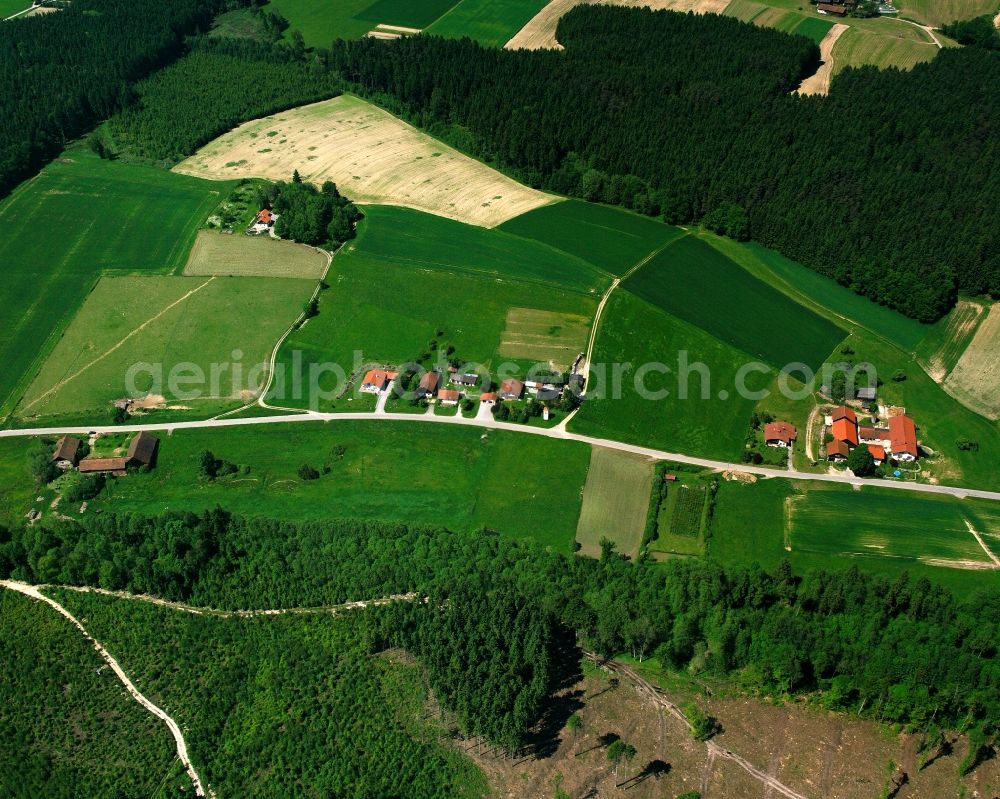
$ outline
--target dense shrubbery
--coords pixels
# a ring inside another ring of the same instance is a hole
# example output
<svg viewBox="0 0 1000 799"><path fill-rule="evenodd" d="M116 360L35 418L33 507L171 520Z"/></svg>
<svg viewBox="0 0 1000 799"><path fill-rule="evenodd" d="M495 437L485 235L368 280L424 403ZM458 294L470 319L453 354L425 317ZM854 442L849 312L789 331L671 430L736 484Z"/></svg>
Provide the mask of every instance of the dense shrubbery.
<svg viewBox="0 0 1000 799"><path fill-rule="evenodd" d="M706 219L713 227L736 236L748 235L874 299L923 321L934 320L952 306L957 289L1000 294L1000 92L1000 58L979 48L949 50L910 71L847 70L836 77L829 97L803 98L788 93L817 64L818 52L810 41L712 15L699 16L585 5L562 17L557 33L566 51L509 51L483 48L474 43L423 36L391 41L336 42L331 60L357 88L437 134L536 185L567 194L622 205L678 223Z"/></svg>
<svg viewBox="0 0 1000 799"><path fill-rule="evenodd" d="M128 98L130 84L172 60L181 52L183 35L206 26L222 4L219 0L172 0L166 3L155 0L75 0L57 13L12 21L0 26L0 83L4 88L0 98L0 195L8 191L61 150L69 139L79 136L98 121L115 113Z"/></svg>
<svg viewBox="0 0 1000 799"><path fill-rule="evenodd" d="M954 39L963 45L980 47L991 50L1000 50L1000 33L994 23L993 15L985 15L968 20L957 20L941 27L941 31L946 35Z"/></svg>
<svg viewBox="0 0 1000 799"><path fill-rule="evenodd" d="M340 244L355 237L356 223L364 216L355 204L340 194L335 184L330 181L324 182L320 190L310 184L302 183L296 171L291 182L272 184L261 188L259 199L261 206L271 207L278 216L274 231L282 238L312 245Z"/></svg>
<svg viewBox="0 0 1000 799"><path fill-rule="evenodd" d="M511 614L514 628L540 643L546 627L554 637L560 624L577 631L597 651L608 654L629 650L640 656L653 654L671 668L722 675L737 673L747 687L777 693L822 690L822 700L831 708L860 709L878 719L915 724L963 725L977 720L992 731L1000 720L998 641L1000 637L1000 596L995 591L959 598L927 581L866 576L856 569L794 576L786 564L772 575L758 569L728 570L707 562L629 563L608 550L600 561L567 557L490 536L474 538L449 532L368 522L289 523L232 517L220 510L199 515L175 513L156 518L103 514L81 524L15 529L0 540L0 573L29 581L100 585L220 607L317 606L407 591L418 591L435 599L409 612L428 615L428 627L390 626L427 659L445 695L460 688L452 681L458 667L450 662L435 666L434 649L476 645L491 652L504 631L473 629L473 619L434 617L453 595L455 610L468 607L487 620ZM510 682L506 697L515 697L534 680L534 672L503 667ZM472 728L494 736L498 731L476 726L481 696L456 708ZM530 708L535 694L529 691L521 702ZM481 607L468 598L482 594Z"/></svg>
<svg viewBox="0 0 1000 799"><path fill-rule="evenodd" d="M138 84L136 101L108 122L112 151L168 163L179 161L224 132L248 120L296 106L339 95L339 81L318 59L279 43L274 45L255 41L204 37L195 41L190 54Z"/></svg>

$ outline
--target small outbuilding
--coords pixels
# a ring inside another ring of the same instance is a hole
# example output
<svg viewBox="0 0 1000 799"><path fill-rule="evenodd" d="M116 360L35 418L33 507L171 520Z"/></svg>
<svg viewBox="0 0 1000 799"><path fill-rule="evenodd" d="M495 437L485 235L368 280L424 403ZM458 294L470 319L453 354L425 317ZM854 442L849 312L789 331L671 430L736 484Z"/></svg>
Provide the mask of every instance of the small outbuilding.
<svg viewBox="0 0 1000 799"><path fill-rule="evenodd" d="M55 464L57 468L64 470L69 470L75 467L79 461L79 452L81 443L80 439L69 436L62 436L57 442L51 460Z"/></svg>

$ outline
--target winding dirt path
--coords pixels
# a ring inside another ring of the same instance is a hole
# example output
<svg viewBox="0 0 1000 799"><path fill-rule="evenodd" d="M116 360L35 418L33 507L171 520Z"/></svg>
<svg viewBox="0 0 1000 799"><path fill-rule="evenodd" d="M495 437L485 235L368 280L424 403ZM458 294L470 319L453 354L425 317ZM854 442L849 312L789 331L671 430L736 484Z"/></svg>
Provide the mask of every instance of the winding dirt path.
<svg viewBox="0 0 1000 799"><path fill-rule="evenodd" d="M815 74L805 79L796 91L797 94L805 96L816 95L828 95L833 67L833 50L836 43L849 26L838 22L829 30L820 43L821 63Z"/></svg>
<svg viewBox="0 0 1000 799"><path fill-rule="evenodd" d="M594 653L588 651L584 653L588 659L614 673L625 677L646 697L681 723L690 731L692 727L681 710L664 695L662 691L636 673L632 668L616 661L606 661L600 658ZM793 790L772 776L759 769L741 756L710 740L705 743L710 762L717 758L731 761L740 767L752 777L762 783L768 795L778 795L791 799L808 799L803 795Z"/></svg>
<svg viewBox="0 0 1000 799"><path fill-rule="evenodd" d="M148 711L162 720L171 732L176 744L177 755L191 779L196 796L202 797L207 796L203 784L188 755L186 743L180 728L176 721L160 708L144 696L133 684L117 662L100 643L91 636L80 622L58 602L40 593L39 587L13 581L1 580L0 587L19 592L31 598L48 604L77 627L94 648L108 664L133 698Z"/></svg>
<svg viewBox="0 0 1000 799"><path fill-rule="evenodd" d="M811 410L808 418L806 432L805 451L807 459L811 462L816 461L814 447L814 435L816 422L819 418L820 414L819 406L817 405Z"/></svg>

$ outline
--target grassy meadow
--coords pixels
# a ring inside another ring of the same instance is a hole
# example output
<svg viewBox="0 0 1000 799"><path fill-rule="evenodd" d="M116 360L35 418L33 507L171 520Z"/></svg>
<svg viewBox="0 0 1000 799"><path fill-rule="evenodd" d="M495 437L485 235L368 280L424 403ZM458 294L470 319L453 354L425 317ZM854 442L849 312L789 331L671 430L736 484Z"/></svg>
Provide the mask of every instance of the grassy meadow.
<svg viewBox="0 0 1000 799"><path fill-rule="evenodd" d="M329 288L320 293L319 314L287 339L278 357L289 371L295 362L339 364L348 376L363 363L400 364L416 359L432 340L455 347L455 357L492 367L512 357L529 364L537 356L566 358L556 366L566 369L581 349L597 304L596 298L606 279L586 262L502 232L487 230L404 209L370 207L362 234L336 255L326 279ZM511 313L518 319L540 314L554 320L546 330L547 338L513 339L508 320ZM313 402L326 410L334 394L335 374L329 371L318 383L328 395ZM288 390L275 402L296 407L309 407L308 391L295 398ZM546 274L552 275L546 289L540 284Z"/></svg>
<svg viewBox="0 0 1000 799"><path fill-rule="evenodd" d="M355 39L363 36L375 26L372 22L357 15L363 14L373 0L337 0L333 2L318 3L313 0L269 0L267 9L281 14L290 22L286 36L293 30L301 30L306 46L328 48L336 38Z"/></svg>
<svg viewBox="0 0 1000 799"><path fill-rule="evenodd" d="M714 248L694 237L684 237L670 244L624 283L625 288L668 313L698 326L728 344L779 369L790 363L801 362L816 370L846 335L846 331L787 297L754 276Z"/></svg>
<svg viewBox="0 0 1000 799"><path fill-rule="evenodd" d="M572 199L560 203L544 206L515 217L500 226L502 230L544 243L583 259L610 274L621 276L643 259L669 242L686 234L680 229L620 208Z"/></svg>
<svg viewBox="0 0 1000 799"><path fill-rule="evenodd" d="M920 63L932 60L939 51L936 45L927 41L916 41L897 29L877 33L856 27L852 27L839 38L833 49L834 75L849 67L858 67L869 65L884 69L892 67L908 70Z"/></svg>
<svg viewBox="0 0 1000 799"><path fill-rule="evenodd" d="M704 532L706 509L709 488L703 480L685 473L679 473L677 482L669 484L657 512L657 535L649 544L649 551L669 556L678 555L696 556L704 554Z"/></svg>
<svg viewBox="0 0 1000 799"><path fill-rule="evenodd" d="M326 255L314 248L292 242L272 239L268 236L229 235L203 229L198 234L182 274L190 276L214 275L222 276L309 278L317 280L322 277L327 267L328 259Z"/></svg>
<svg viewBox="0 0 1000 799"><path fill-rule="evenodd" d="M601 540L606 538L615 542L619 552L636 558L641 543L650 499L653 464L646 458L596 446L592 450L576 536L581 554L598 558L601 553Z"/></svg>
<svg viewBox="0 0 1000 799"><path fill-rule="evenodd" d="M972 409L992 420L1000 419L1000 332L1000 304L992 304L975 334L964 348L944 384L948 392Z"/></svg>
<svg viewBox="0 0 1000 799"><path fill-rule="evenodd" d="M299 314L315 288L315 281L272 278L148 276L140 277L107 277L100 281L53 350L25 394L16 412L23 418L77 413L86 410L109 414L113 400L126 397L126 376L133 365L144 363L159 367L162 378L159 385L147 368L135 381L135 389L160 395L169 403L177 402L196 411L215 408L220 404L240 404L254 389L251 371L268 361L275 343ZM205 377L177 383L176 391L170 389L168 376L183 363L198 368ZM220 370L219 386L208 385L213 364L242 363L242 375ZM200 397L185 396L190 389L202 392Z"/></svg>
<svg viewBox="0 0 1000 799"><path fill-rule="evenodd" d="M374 24L382 23L421 29L428 26L455 5L458 0L377 0L355 15L358 20L366 20Z"/></svg>
<svg viewBox="0 0 1000 799"><path fill-rule="evenodd" d="M529 539L571 553L591 449L586 445L525 435L443 425L382 421L346 421L237 427L220 430L182 430L161 437L157 468L148 474L135 474L117 481L91 506L99 509L157 514L167 510L204 510L219 506L242 515L289 519L360 518L441 525L471 532L487 527L514 538ZM199 477L199 457L206 449L241 468L238 473L211 483ZM297 470L306 463L322 474L315 480L301 480ZM27 469L23 442L21 452L9 453Z"/></svg>
<svg viewBox="0 0 1000 799"><path fill-rule="evenodd" d="M969 19L986 14L996 14L999 9L996 0L901 0L898 6L903 17L914 20L922 24L937 26L957 20Z"/></svg>
<svg viewBox="0 0 1000 799"><path fill-rule="evenodd" d="M592 361L597 369L607 368L604 375L592 376L588 384L588 398L569 426L575 432L626 441L667 450L723 459L737 458L742 451L749 420L754 409L754 400L738 396L735 390L737 372L747 361L748 356L691 324L670 315L621 288L612 295L602 317ZM673 371L665 375L654 371L644 375L645 387L652 392L670 392L656 399L643 398L637 388L635 370L646 363L661 363ZM764 389L774 377L774 372L748 374L745 385L752 390ZM680 381L680 355L683 351L692 370L690 380ZM705 384L694 367L697 362L707 365L711 379ZM626 364L630 367L618 382L613 377L613 364ZM687 385L687 398L679 396L680 385Z"/></svg>
<svg viewBox="0 0 1000 799"><path fill-rule="evenodd" d="M7 233L0 241L0 262L4 263L3 299L0 317L0 356L5 366L0 379L0 418L7 416L100 276L108 274L167 274L181 270L197 230L231 186L175 175L149 167L100 160L83 148L74 148L52 163L0 203L0 221Z"/></svg>
<svg viewBox="0 0 1000 799"><path fill-rule="evenodd" d="M449 38L468 37L486 46L501 47L519 31L531 18L545 7L547 0L462 0L426 29L428 33ZM378 0L384 2L397 3L401 0Z"/></svg>

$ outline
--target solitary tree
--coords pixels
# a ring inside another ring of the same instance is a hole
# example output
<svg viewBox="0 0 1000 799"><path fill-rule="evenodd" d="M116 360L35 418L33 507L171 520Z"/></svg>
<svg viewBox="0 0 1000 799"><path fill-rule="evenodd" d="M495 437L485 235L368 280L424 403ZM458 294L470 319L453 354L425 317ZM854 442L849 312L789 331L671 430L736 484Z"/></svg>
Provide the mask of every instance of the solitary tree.
<svg viewBox="0 0 1000 799"><path fill-rule="evenodd" d="M613 763L615 770L615 774L617 777L619 764L625 753L625 743L620 739L615 739L609 746L607 750L607 757L609 761Z"/></svg>
<svg viewBox="0 0 1000 799"><path fill-rule="evenodd" d="M578 731L582 728L583 724L581 717L578 714L574 713L567 720L566 726L571 732L573 736L573 742L575 746Z"/></svg>
<svg viewBox="0 0 1000 799"><path fill-rule="evenodd" d="M862 444L850 452L845 465L858 477L864 477L872 475L875 470L875 462L866 444Z"/></svg>

